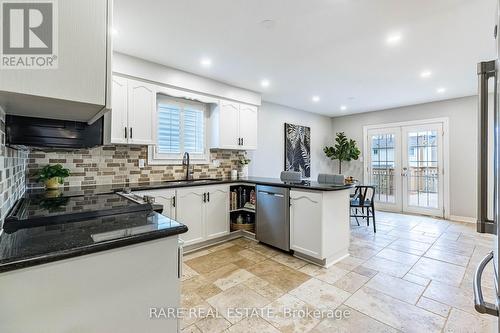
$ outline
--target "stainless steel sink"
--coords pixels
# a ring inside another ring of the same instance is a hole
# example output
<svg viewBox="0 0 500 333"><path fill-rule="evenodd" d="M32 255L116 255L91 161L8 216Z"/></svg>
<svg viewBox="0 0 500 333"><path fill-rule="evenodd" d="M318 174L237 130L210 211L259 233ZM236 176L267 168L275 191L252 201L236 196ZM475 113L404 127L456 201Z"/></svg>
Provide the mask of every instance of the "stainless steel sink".
<svg viewBox="0 0 500 333"><path fill-rule="evenodd" d="M190 184L197 183L206 183L217 182L221 180L222 179L206 178L200 178L198 179L184 180L166 181L164 182L166 183L174 185Z"/></svg>

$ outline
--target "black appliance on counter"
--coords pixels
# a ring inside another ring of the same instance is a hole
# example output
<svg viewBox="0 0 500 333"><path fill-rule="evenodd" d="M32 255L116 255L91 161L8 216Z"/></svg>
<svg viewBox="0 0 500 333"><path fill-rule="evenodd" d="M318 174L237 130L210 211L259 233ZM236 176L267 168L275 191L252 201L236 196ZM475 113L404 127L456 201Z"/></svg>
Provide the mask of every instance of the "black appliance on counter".
<svg viewBox="0 0 500 333"><path fill-rule="evenodd" d="M20 116L10 115L6 115L6 144L10 146L21 146L44 147L73 149L78 148L89 148L101 145L103 144L103 116L91 125L84 122L61 120Z"/></svg>
<svg viewBox="0 0 500 333"><path fill-rule="evenodd" d="M145 202L136 202L116 193L84 195L78 196L65 196L53 194L49 191L43 194L30 196L18 200L9 212L4 221L3 228L5 232L12 233L20 229L61 224L76 221L80 221L93 218L128 213L161 211L162 207Z"/></svg>

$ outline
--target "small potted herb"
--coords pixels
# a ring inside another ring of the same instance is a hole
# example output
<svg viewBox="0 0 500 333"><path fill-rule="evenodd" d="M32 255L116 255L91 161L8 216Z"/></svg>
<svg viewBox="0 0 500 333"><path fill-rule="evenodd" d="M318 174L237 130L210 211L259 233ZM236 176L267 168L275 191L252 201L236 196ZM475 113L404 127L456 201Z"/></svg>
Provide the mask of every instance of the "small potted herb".
<svg viewBox="0 0 500 333"><path fill-rule="evenodd" d="M38 171L37 176L37 182L44 182L46 189L51 190L58 189L60 184L63 184L65 178L70 176L70 170L65 168L64 169L62 165L59 164L55 165L47 165Z"/></svg>
<svg viewBox="0 0 500 333"><path fill-rule="evenodd" d="M252 160L245 158L247 157L241 157L239 161L239 162L241 166L240 178L243 178L248 177L248 165L251 161Z"/></svg>

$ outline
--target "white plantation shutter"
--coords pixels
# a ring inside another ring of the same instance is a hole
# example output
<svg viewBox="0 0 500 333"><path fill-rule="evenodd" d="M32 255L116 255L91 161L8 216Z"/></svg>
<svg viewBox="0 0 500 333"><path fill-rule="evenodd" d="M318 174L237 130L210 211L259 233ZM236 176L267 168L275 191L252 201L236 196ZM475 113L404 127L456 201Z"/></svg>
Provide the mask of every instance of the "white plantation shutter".
<svg viewBox="0 0 500 333"><path fill-rule="evenodd" d="M181 143L180 139L181 125L180 119L181 109L175 106L165 105L160 104L158 108L158 122L157 147L159 153L165 153L169 154L181 152Z"/></svg>
<svg viewBox="0 0 500 333"><path fill-rule="evenodd" d="M160 160L177 159L181 158L185 151L190 153L193 159L206 159L205 144L205 114L206 106L204 104L158 95L158 106L157 141L154 159Z"/></svg>

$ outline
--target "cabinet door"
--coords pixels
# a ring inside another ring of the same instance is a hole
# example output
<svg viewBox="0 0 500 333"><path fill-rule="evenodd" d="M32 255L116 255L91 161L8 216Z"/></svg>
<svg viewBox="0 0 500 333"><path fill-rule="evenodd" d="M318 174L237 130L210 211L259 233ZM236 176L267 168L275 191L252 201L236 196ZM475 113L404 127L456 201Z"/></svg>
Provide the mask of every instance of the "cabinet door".
<svg viewBox="0 0 500 333"><path fill-rule="evenodd" d="M205 206L203 199L203 195L206 191L206 189L202 187L195 187L191 188L178 189L176 197L176 218L178 222L185 224L188 227L189 231L179 236L184 241L184 245L190 245L204 240L205 236L203 221Z"/></svg>
<svg viewBox="0 0 500 333"><path fill-rule="evenodd" d="M81 102L95 105L104 106L106 101L106 76L110 74L106 61L108 50L108 1L96 0L64 0L57 3L58 33L54 38L58 38L58 67L54 69L40 70L1 70L0 81L0 91L6 91L24 94L53 98L61 100ZM54 110L43 114L54 115L58 113ZM81 119L79 115L73 115L71 119ZM42 115L30 114L30 116L39 117ZM39 112L38 107L31 107ZM82 119L86 121L91 119Z"/></svg>
<svg viewBox="0 0 500 333"><path fill-rule="evenodd" d="M240 105L239 124L239 135L242 139L242 143L243 143L241 148L246 150L257 149L257 131L258 111L257 107L248 105Z"/></svg>
<svg viewBox="0 0 500 333"><path fill-rule="evenodd" d="M290 193L291 206L290 207L290 248L294 250L318 259L323 259L322 248L322 203L321 205L322 197L321 193L312 192L296 191L291 190Z"/></svg>
<svg viewBox="0 0 500 333"><path fill-rule="evenodd" d="M228 186L213 186L206 188L208 194L206 206L205 217L206 235L206 239L210 239L215 238L229 234L229 190Z"/></svg>
<svg viewBox="0 0 500 333"><path fill-rule="evenodd" d="M128 111L129 143L136 144L154 144L153 133L153 121L156 108L156 92L154 86L143 82L132 80L128 80Z"/></svg>
<svg viewBox="0 0 500 333"><path fill-rule="evenodd" d="M220 101L219 128L219 148L234 149L240 149L239 140L239 104L226 101Z"/></svg>
<svg viewBox="0 0 500 333"><path fill-rule="evenodd" d="M128 95L127 80L128 79L116 76L113 76L112 81L112 109L110 114L111 138L110 137L111 143L116 143L120 144L127 143L128 132L127 123L127 115Z"/></svg>

